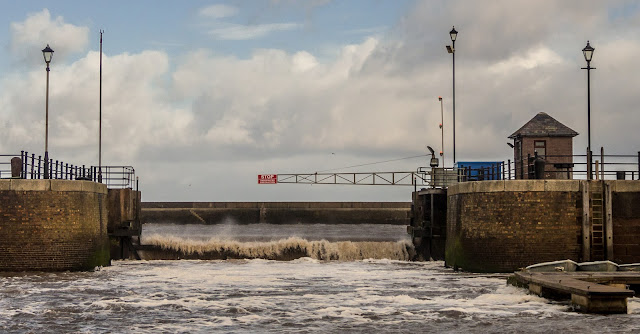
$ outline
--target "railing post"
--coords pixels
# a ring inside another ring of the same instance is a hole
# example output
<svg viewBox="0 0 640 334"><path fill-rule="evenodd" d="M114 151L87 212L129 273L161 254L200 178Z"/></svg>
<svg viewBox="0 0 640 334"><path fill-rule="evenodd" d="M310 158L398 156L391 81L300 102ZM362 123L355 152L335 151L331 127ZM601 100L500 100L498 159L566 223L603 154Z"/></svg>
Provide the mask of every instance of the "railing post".
<svg viewBox="0 0 640 334"><path fill-rule="evenodd" d="M592 163L591 165L592 159L592 155L591 151L587 149L587 162L586 160L587 166L587 180L592 180L593 177L592 172Z"/></svg>
<svg viewBox="0 0 640 334"><path fill-rule="evenodd" d="M507 163L508 169L508 179L511 179L511 161L509 158Z"/></svg>
<svg viewBox="0 0 640 334"><path fill-rule="evenodd" d="M638 153L638 178L640 181L640 150ZM633 177L632 178L633 180Z"/></svg>
<svg viewBox="0 0 640 334"><path fill-rule="evenodd" d="M31 172L31 179L34 179L34 168L35 158L35 154L32 154L31 159L31 169L30 174Z"/></svg>
<svg viewBox="0 0 640 334"><path fill-rule="evenodd" d="M20 178L25 179L26 179L26 165L27 163L26 158L25 151L21 151L21 165Z"/></svg>
<svg viewBox="0 0 640 334"><path fill-rule="evenodd" d="M605 166L604 153L604 149L601 145L601 154L600 152L601 157L600 162L601 166L600 167L601 175L600 179L603 180L605 179Z"/></svg>

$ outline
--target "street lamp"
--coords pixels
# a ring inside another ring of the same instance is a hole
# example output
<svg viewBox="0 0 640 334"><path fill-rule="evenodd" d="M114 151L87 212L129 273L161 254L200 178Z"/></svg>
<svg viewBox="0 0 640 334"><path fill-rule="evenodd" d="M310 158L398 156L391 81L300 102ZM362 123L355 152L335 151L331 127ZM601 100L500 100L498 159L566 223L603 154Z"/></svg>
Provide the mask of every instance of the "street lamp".
<svg viewBox="0 0 640 334"><path fill-rule="evenodd" d="M588 93L587 98L587 107L588 111L587 115L588 123L588 144L587 149L588 161L587 176L589 180L592 179L591 170L592 172L592 159L591 146L590 123L590 70L596 68L589 65L592 59L594 48L590 44L588 40L586 47L582 50L585 59L587 63L587 67L581 68L587 70L587 89Z"/></svg>
<svg viewBox="0 0 640 334"><path fill-rule="evenodd" d="M49 73L50 69L49 66L51 61L54 50L52 50L48 44L42 51L45 63L46 63L46 101L45 136L45 144L44 167L44 178L47 179L49 178L49 168L48 145L48 112L49 90Z"/></svg>
<svg viewBox="0 0 640 334"><path fill-rule="evenodd" d="M456 162L455 147L455 89L455 43L458 33L454 26L450 32L449 32L452 43L452 46L447 45L446 48L448 53L452 54L452 58L453 62L452 64L453 72L453 95L452 93L453 105L452 109L453 117L453 123L452 127L453 131L453 161L454 167Z"/></svg>

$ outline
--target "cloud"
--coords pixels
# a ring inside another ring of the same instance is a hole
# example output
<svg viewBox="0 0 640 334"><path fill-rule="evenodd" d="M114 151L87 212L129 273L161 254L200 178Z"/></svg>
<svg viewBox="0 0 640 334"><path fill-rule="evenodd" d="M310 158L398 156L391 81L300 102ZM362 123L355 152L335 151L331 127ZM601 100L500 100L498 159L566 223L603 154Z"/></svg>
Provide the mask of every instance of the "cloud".
<svg viewBox="0 0 640 334"><path fill-rule="evenodd" d="M54 51L54 57L55 61L66 59L68 55L79 52L84 51L88 44L88 39L89 27L76 26L65 22L61 15L53 20L48 9L44 9L40 12L34 13L28 15L25 21L11 23L10 27L11 37L10 49L15 56L28 63L33 64L37 62L43 62L41 51L48 43Z"/></svg>
<svg viewBox="0 0 640 334"><path fill-rule="evenodd" d="M233 6L221 4L217 4L201 8L198 12L200 16L209 18L218 19L222 18L229 17L236 15L238 11L238 8Z"/></svg>
<svg viewBox="0 0 640 334"><path fill-rule="evenodd" d="M225 40L246 40L260 38L274 32L293 30L300 28L303 25L296 23L273 23L269 24L244 25L232 24L226 24L226 26L221 28L212 29L207 32L216 39Z"/></svg>
<svg viewBox="0 0 640 334"><path fill-rule="evenodd" d="M106 164L133 164L143 181L145 200L409 200L408 188L362 190L346 187L256 186L256 173L310 172L427 153L426 144L440 151L440 105L437 96L444 97L445 153L446 165L451 167L452 81L451 55L445 51L452 23L460 31L456 45L456 153L458 160L507 160L513 152L506 146L507 137L542 110L582 134L574 139L575 152L582 155L586 143L586 76L581 49L589 38L596 49L591 76L592 146L604 146L610 153L628 154L639 141L636 88L640 81L633 71L637 66L634 55L640 53L640 39L632 33L640 27L636 14L610 20L606 6L596 1L584 7L577 2L513 2L479 3L455 1L437 2L418 2L384 38L368 38L339 48L334 59L303 50L256 49L246 58L207 49L192 50L178 57L152 50L131 54L126 53L104 56L103 109L103 159ZM79 164L97 161L98 53L88 52L75 61L61 61L51 72L50 149L54 157ZM8 73L0 79L0 146L4 151L27 150L40 153L44 145L44 71L39 67L33 71ZM367 166L365 171L413 170L426 164L426 159L411 159L389 164ZM258 36L258 32L226 32L225 36Z"/></svg>

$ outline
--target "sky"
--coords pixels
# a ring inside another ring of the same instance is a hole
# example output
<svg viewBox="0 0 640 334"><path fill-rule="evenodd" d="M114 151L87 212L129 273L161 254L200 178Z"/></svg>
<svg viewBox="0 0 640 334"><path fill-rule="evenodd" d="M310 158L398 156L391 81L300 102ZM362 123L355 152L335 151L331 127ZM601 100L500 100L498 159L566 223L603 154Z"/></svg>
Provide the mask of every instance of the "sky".
<svg viewBox="0 0 640 334"><path fill-rule="evenodd" d="M502 161L512 157L507 137L540 112L545 112L581 134L574 138L574 154L585 154L587 139L587 75L582 51L588 39L595 49L591 74L591 146L612 154L634 154L640 150L640 114L636 111L640 84L640 5L635 1L559 1L381 0L127 1L1 1L0 56L0 155L24 151L44 153L46 71L41 51L48 43L54 51L50 74L49 117L49 153L52 158L75 164L98 165L100 30L103 34L102 111L102 165L129 165L135 167L144 201L410 201L411 186L257 185L257 174L332 172L368 172L413 171L427 164L427 145L444 152L444 166L452 166L452 58L444 46L451 44L449 30L456 27L456 157L458 161ZM441 106L437 96L443 96L445 145L441 148Z"/></svg>

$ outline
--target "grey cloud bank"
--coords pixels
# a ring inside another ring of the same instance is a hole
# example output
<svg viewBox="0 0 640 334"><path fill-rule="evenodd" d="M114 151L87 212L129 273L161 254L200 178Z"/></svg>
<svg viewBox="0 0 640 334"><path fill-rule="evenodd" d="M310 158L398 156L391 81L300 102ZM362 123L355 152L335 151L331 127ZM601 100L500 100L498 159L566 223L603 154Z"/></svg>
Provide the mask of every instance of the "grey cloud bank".
<svg viewBox="0 0 640 334"><path fill-rule="evenodd" d="M335 59L327 60L303 50L291 53L276 49L255 49L250 57L240 59L221 50L197 49L178 56L154 49L134 54L110 54L106 34L103 80L103 161L109 165L130 164L137 168L146 200L264 200L410 200L410 188L329 186L257 185L256 174L308 172L427 153L425 145L440 146L440 107L437 96L445 97L445 154L450 160L451 58L443 46L450 43L448 32L454 24L459 33L456 45L456 154L459 160L511 158L506 137L542 110L582 134L586 133L586 75L581 51L588 38L596 49L592 64L598 69L592 72L592 145L617 153L637 153L639 140L636 87L640 87L636 55L640 49L638 9L631 1L569 1L420 1L381 37L369 37L356 44L342 46ZM97 162L97 132L98 52L87 50L87 29L43 11L12 24L11 48L18 59L50 38L57 41L51 74L50 121L50 152L56 159L88 164ZM27 72L13 72L2 77L0 95L0 152L24 150L39 152L43 149L44 71L39 53ZM426 159L414 159L367 167L365 171L410 171L427 164ZM574 138L575 154L582 154L586 146L586 135ZM64 50L85 55L74 61L55 57ZM211 18L232 15L233 10L210 11ZM54 36L42 36L43 27L59 27Z"/></svg>

